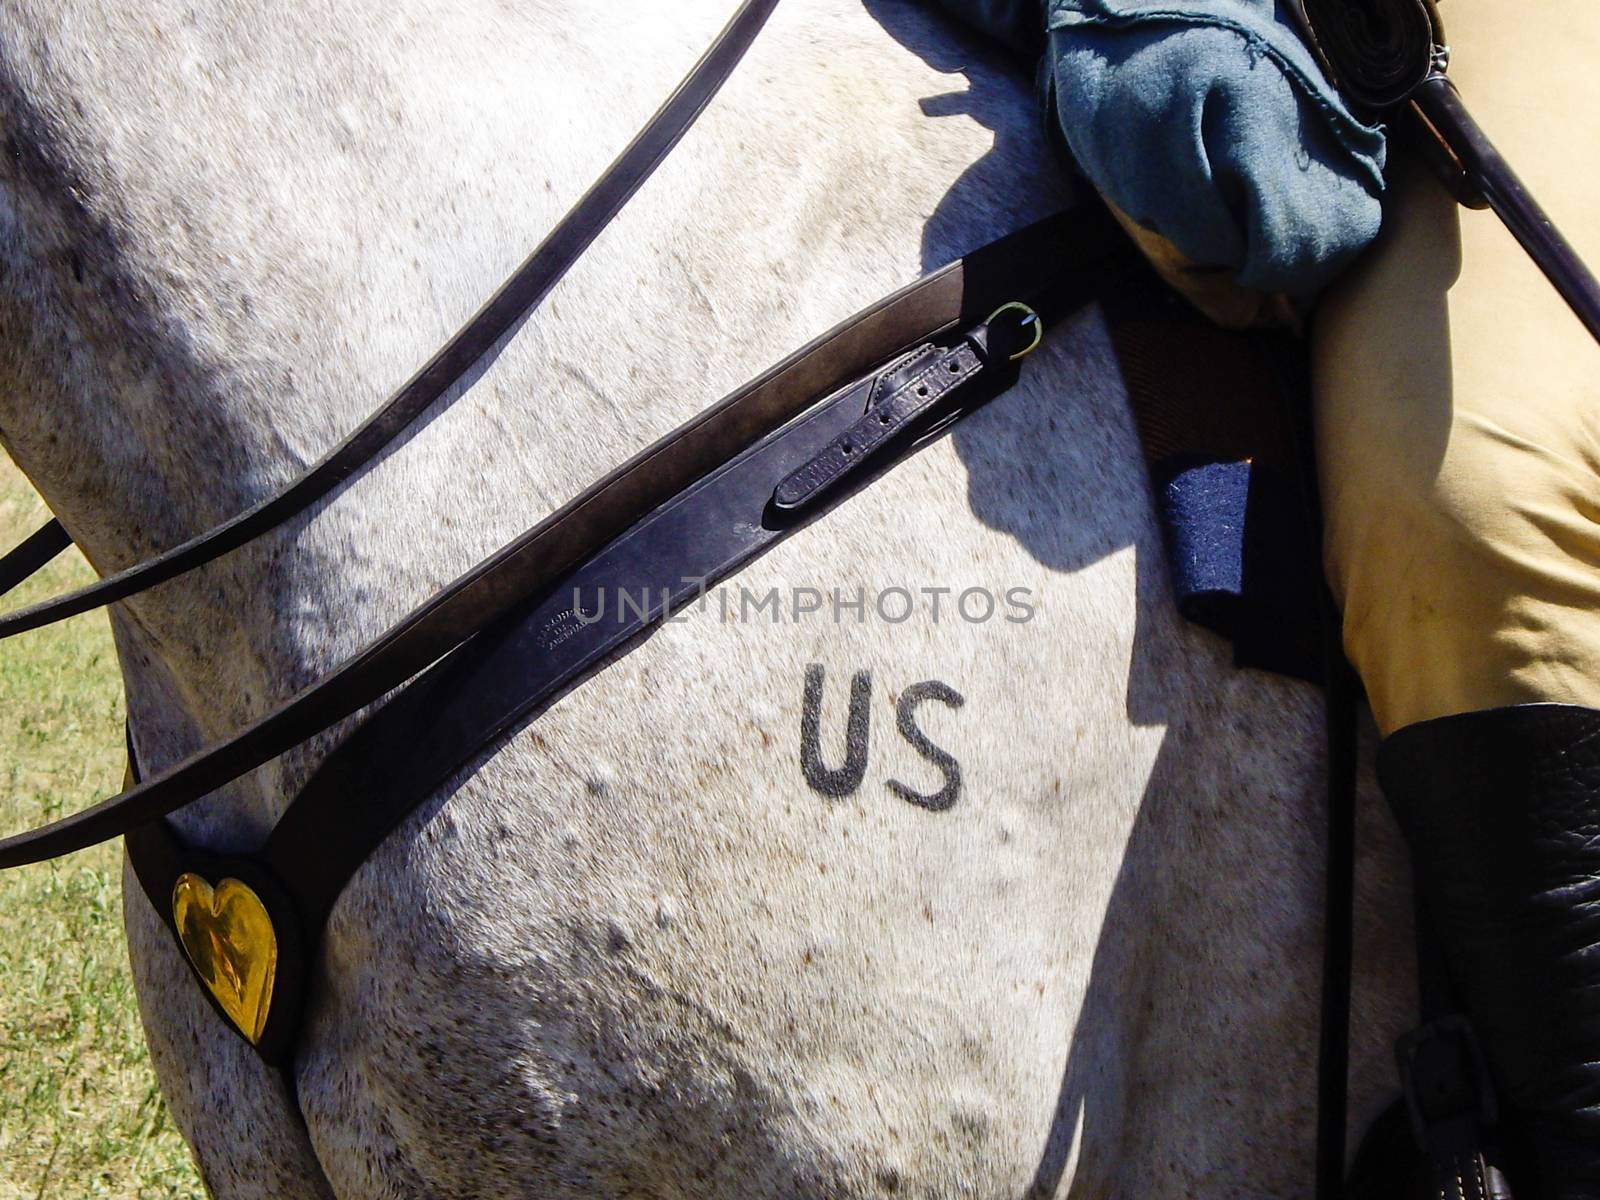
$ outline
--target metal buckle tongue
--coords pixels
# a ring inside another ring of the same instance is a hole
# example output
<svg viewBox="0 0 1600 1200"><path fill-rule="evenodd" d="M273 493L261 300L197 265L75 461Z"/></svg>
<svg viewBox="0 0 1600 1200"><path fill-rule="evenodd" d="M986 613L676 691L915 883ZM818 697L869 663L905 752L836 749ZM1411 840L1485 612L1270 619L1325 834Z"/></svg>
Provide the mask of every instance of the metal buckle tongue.
<svg viewBox="0 0 1600 1200"><path fill-rule="evenodd" d="M931 424L954 410L957 397L970 382L996 367L1014 374L1012 365L1033 351L1042 339L1042 323L1035 311L1019 301L1003 305L948 349L929 343L896 360L873 381L863 416L779 484L772 497L775 509L792 513L812 503L904 434L915 429L927 433Z"/></svg>

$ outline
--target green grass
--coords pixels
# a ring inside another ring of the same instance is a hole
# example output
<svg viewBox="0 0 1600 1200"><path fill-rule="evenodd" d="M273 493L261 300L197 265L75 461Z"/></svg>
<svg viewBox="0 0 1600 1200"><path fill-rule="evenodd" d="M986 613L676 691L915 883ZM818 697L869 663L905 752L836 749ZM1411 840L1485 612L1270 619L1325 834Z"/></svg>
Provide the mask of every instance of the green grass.
<svg viewBox="0 0 1600 1200"><path fill-rule="evenodd" d="M120 840L46 864L0 873L0 1200L95 1197L147 1200L200 1197L205 1194L155 1083L137 1013L122 927ZM9 833L69 811L118 787L124 771L121 687L105 615L91 613L0 645L0 830ZM0 541L9 546L48 516L24 478L0 456ZM26 600L84 583L93 576L74 550L27 586Z"/></svg>

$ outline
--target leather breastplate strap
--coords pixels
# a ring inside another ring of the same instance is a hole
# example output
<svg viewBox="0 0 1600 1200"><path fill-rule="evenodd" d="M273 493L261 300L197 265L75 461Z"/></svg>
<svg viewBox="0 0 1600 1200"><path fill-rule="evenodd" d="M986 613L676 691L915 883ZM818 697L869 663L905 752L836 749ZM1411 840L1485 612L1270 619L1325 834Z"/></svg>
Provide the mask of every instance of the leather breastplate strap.
<svg viewBox="0 0 1600 1200"><path fill-rule="evenodd" d="M1036 339L1037 317L1013 309L945 344L925 344L878 373L846 386L660 506L573 572L425 672L365 722L324 761L255 855L224 857L186 848L165 820L129 831L126 848L143 888L184 949L218 1011L270 1063L281 1064L292 1054L304 1006L308 973L330 911L354 872L406 817L463 766L639 638L663 614L691 603L710 586L822 513L942 429L1015 382L1020 349ZM248 888L272 932L271 956L240 933L237 951L217 950L215 918L204 939L183 928L180 880L211 897L233 880L242 906ZM774 495L818 464L828 464L827 485L807 497L802 513L776 504ZM854 430L886 408L900 412L896 433L870 446ZM1092 279L1081 276L1056 302L1080 302L1092 295ZM254 977L257 1000L265 988L266 1007L243 1003L240 981ZM835 461L841 437L857 439L846 466ZM924 378L948 377L935 400ZM213 971L213 959L234 953L228 971Z"/></svg>
<svg viewBox="0 0 1600 1200"><path fill-rule="evenodd" d="M832 330L651 446L429 598L363 650L244 729L106 800L40 828L0 840L0 868L48 859L115 837L195 801L382 697L555 582L639 519L806 409L820 396L923 341L977 321L1009 301L1033 296L1066 280L1103 280L1115 264L1128 265L1129 250L1104 211L1087 206L1019 230L903 288Z"/></svg>
<svg viewBox="0 0 1600 1200"><path fill-rule="evenodd" d="M1311 48L1336 86L1357 110L1381 118L1407 104L1422 151L1460 201L1472 207L1491 207L1593 336L1600 341L1600 283L1470 115L1446 71L1450 52L1434 0L1289 0Z"/></svg>

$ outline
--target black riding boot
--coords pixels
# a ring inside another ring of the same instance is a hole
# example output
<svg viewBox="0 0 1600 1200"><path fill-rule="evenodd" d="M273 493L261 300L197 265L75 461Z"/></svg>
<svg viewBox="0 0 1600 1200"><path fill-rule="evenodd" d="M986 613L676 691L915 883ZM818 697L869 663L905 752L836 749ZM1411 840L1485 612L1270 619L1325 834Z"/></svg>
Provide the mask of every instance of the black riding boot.
<svg viewBox="0 0 1600 1200"><path fill-rule="evenodd" d="M1510 1184L1518 1200L1600 1200L1600 710L1555 704L1519 706L1442 718L1403 728L1379 748L1378 775L1410 844L1420 894L1441 948L1453 990L1477 1034L1497 1090Z"/></svg>

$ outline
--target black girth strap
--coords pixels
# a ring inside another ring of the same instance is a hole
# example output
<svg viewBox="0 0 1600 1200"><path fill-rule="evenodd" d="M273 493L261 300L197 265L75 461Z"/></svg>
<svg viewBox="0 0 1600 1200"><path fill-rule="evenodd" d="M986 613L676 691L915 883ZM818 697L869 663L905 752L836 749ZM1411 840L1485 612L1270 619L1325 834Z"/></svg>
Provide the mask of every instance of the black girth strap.
<svg viewBox="0 0 1600 1200"><path fill-rule="evenodd" d="M1047 284L1072 275L1094 275L1128 254L1104 211L1088 207L1030 226L918 280L846 321L645 450L425 601L366 648L238 733L102 802L46 826L0 841L0 868L52 858L122 834L190 803L377 700L555 581L640 518L803 411L819 396L926 339L979 320L1008 301L1038 294Z"/></svg>
<svg viewBox="0 0 1600 1200"><path fill-rule="evenodd" d="M572 573L421 675L363 724L329 756L289 806L257 854L225 857L187 849L163 819L130 831L126 842L131 862L151 902L176 935L173 890L182 874L243 881L261 899L277 932L278 952L271 1007L255 1047L268 1063L282 1063L293 1053L312 964L330 911L354 872L405 818L458 770L623 649L668 611L692 603L710 587L871 479L958 418L1011 385L1038 318L1013 309L943 345L926 344L878 373L848 385L660 506ZM848 465L831 471L829 487L798 514L774 502L787 481L816 463L834 463L839 438L884 408L899 412L902 398L919 407L890 438L853 448ZM1075 293L1058 292L1055 303L1081 302L1093 295L1095 279L1080 275ZM951 379L931 401L926 372Z"/></svg>
<svg viewBox="0 0 1600 1200"><path fill-rule="evenodd" d="M537 306L683 136L730 75L776 5L777 0L747 0L660 109L534 251L481 308L429 361L354 432L285 488L220 525L140 563L76 591L0 616L0 639L129 597L210 561L257 538L309 508L365 466L454 385L489 350ZM8 591L71 543L59 522L52 520L0 560L0 592Z"/></svg>

